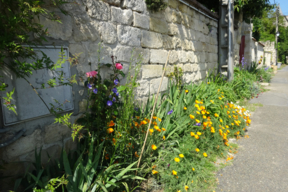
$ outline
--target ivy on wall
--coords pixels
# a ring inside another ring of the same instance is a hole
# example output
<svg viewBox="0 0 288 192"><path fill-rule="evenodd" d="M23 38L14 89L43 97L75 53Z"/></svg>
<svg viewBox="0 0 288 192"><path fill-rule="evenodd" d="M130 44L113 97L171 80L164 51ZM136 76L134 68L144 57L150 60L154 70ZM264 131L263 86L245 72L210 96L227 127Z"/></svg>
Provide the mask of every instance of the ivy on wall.
<svg viewBox="0 0 288 192"><path fill-rule="evenodd" d="M163 10L167 7L167 3L166 3L162 0L145 0L147 7L150 10L156 12Z"/></svg>

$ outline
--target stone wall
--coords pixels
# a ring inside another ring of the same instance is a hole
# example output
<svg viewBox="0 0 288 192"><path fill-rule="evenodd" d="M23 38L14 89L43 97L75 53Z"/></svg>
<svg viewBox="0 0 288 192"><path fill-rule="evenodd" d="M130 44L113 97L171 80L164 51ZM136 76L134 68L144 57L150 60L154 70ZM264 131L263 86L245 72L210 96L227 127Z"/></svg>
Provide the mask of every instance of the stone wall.
<svg viewBox="0 0 288 192"><path fill-rule="evenodd" d="M78 81L78 85L73 86L74 104L75 108L71 121L75 121L85 110L86 102L85 97L87 90L84 86L85 72L97 69L98 56L97 51L99 42L103 43L100 55L101 63L111 63L111 55L117 56L117 62L121 62L124 66L124 72L127 71L132 49L137 54L141 53L144 57L138 81L140 85L136 91L138 100L146 100L150 94L155 94L158 88L166 59L169 51L171 52L166 74L172 71L174 66L181 67L184 72L183 79L185 83L195 82L203 80L206 76L207 71L212 70L216 67L218 62L217 19L211 19L190 7L175 0L167 0L168 6L163 12L151 13L146 7L145 0L105 0L101 1L93 0L77 0L62 7L70 14L65 15L52 5L47 4L46 8L50 11L55 11L62 21L62 24L53 22L43 17L34 19L48 29L49 35L47 45L59 45L69 47L70 56L76 53L82 53L79 58L80 64L71 69L71 73L81 77ZM11 131L1 137L4 140L22 128L27 130L24 136L9 146L0 149L0 157L7 162L33 160L34 149L43 147L45 159L46 151L54 157L58 157L62 147L69 149L76 147L70 137L70 130L66 127L55 124L52 116L41 118L10 126ZM168 78L164 76L161 91L166 91L168 82ZM22 167L19 172L23 171L23 166Z"/></svg>
<svg viewBox="0 0 288 192"><path fill-rule="evenodd" d="M260 42L263 43L265 45L264 49L265 53L265 57L267 57L265 60L267 62L265 62L267 66L275 65L276 54L275 43L276 42L265 41L267 42ZM269 53L271 55L270 58L272 59L268 60L270 59L267 59L269 57Z"/></svg>

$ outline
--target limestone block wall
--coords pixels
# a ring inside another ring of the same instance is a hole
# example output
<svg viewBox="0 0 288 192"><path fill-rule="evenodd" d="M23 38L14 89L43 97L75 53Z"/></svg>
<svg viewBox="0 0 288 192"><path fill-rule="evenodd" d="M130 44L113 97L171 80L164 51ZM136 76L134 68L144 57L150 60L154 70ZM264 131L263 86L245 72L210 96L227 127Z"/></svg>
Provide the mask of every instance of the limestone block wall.
<svg viewBox="0 0 288 192"><path fill-rule="evenodd" d="M266 53L265 52L265 57L268 57L264 60L268 61L266 63L267 66L275 65L276 54L275 43L276 42L265 41L267 42L260 42L265 45L264 50ZM268 60L269 54L271 54L270 58L272 57L272 59L269 59Z"/></svg>
<svg viewBox="0 0 288 192"><path fill-rule="evenodd" d="M79 65L71 69L71 75L77 74L78 84L73 86L73 101L75 107L71 122L75 121L84 111L87 103L86 96L87 90L84 86L85 72L97 69L98 53L98 44L101 43L102 47L100 55L101 63L111 63L111 55L117 56L116 61L124 64L124 72L127 71L132 51L136 54L142 53L143 57L141 72L138 79L140 85L136 91L138 100L146 100L150 94L155 94L158 88L168 52L171 51L166 74L172 71L174 66L181 67L184 72L183 79L185 83L195 82L203 80L206 76L207 71L212 70L218 65L218 46L217 33L218 23L217 19L209 17L186 5L176 0L167 0L168 6L165 10L152 14L147 8L144 0L76 0L71 3L62 6L69 14L65 15L57 8L48 3L45 8L56 13L63 23L55 23L44 17L34 19L48 29L48 35L46 45L59 45L69 47L70 56L76 53L82 53L79 58ZM11 145L0 149L0 158L8 162L32 160L35 147L39 149L42 145L44 150L52 153L57 157L62 147L71 148L75 147L75 143L71 141L69 128L54 124L54 118L50 116L32 120L10 126L11 131L0 137L4 140L21 129L26 129L25 135ZM164 76L161 91L166 91L168 82L168 78ZM108 75L102 69L103 76Z"/></svg>

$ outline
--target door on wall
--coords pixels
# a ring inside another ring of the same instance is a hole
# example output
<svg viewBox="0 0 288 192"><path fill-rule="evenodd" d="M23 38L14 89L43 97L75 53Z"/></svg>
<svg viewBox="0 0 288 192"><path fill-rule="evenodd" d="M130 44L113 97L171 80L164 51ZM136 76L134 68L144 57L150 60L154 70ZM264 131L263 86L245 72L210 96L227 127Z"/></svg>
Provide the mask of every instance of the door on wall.
<svg viewBox="0 0 288 192"><path fill-rule="evenodd" d="M239 64L241 64L241 61L244 56L245 42L245 36L244 34L241 38L241 42L239 52Z"/></svg>

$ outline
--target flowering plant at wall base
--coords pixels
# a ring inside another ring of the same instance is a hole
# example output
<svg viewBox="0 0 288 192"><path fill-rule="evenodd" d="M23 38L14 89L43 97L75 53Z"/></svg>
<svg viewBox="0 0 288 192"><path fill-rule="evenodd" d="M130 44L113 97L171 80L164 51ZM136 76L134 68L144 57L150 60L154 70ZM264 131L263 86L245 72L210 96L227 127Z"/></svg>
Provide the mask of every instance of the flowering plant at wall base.
<svg viewBox="0 0 288 192"><path fill-rule="evenodd" d="M85 127L90 131L96 131L100 134L99 130L107 126L106 123L114 118L115 119L118 115L118 109L121 104L119 100L120 96L118 89L120 85L120 76L125 77L125 74L121 71L123 68L122 64L114 62L114 56L111 56L112 60L112 64L106 64L99 66L98 70L92 71L86 73L87 81L84 83L88 90L89 110L88 109L85 115ZM100 74L100 69L112 70L112 72L109 79L104 79L102 82L102 78ZM113 125L107 127L111 130L110 131L106 131L111 132Z"/></svg>

